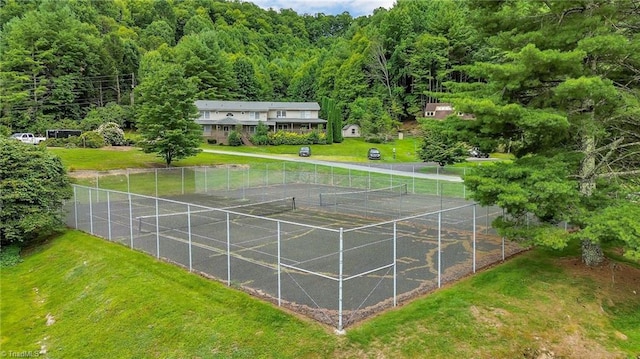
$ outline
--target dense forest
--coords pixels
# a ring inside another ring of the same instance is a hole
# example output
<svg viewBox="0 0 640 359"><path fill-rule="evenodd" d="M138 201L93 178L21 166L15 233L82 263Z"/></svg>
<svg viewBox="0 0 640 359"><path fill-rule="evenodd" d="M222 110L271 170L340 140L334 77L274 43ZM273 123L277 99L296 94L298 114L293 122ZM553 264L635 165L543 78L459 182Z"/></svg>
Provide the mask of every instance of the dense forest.
<svg viewBox="0 0 640 359"><path fill-rule="evenodd" d="M1 121L4 131L41 133L50 128L69 128L94 129L107 119L126 127L134 127L136 88L156 61L181 65L186 77L194 79L198 88L197 98L211 100L320 101L324 98L334 99L344 122L389 129L401 122L421 116L426 101L433 100L428 92L442 90L443 81L464 79L464 75L453 70L456 65L467 64L488 53L470 24L468 8L464 2L450 0L432 1L400 0L390 11L380 7L370 16L355 18L346 12L339 15L299 14L290 9L264 10L249 2L212 0L125 0L103 1L79 0L40 0L36 1L2 0L0 10L1 37L0 41Z"/></svg>

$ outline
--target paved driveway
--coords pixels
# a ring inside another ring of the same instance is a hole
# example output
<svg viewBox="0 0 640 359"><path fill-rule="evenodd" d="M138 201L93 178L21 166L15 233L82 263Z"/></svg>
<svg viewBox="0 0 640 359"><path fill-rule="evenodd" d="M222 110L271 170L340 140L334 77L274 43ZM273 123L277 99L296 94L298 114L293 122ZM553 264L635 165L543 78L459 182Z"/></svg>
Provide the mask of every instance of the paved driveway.
<svg viewBox="0 0 640 359"><path fill-rule="evenodd" d="M287 157L275 155L270 155L217 150L203 149L203 152L209 153L231 155L279 160L283 161L300 162L329 166L340 168L359 170L365 170L378 173L390 174L402 176L410 174L417 178L422 178L453 182L462 182L462 180L458 175L440 174L431 174L419 173L420 168L428 166L433 166L433 164L425 163L421 162L392 164L378 163L372 161L369 163L349 163L329 161L316 160L308 158L292 157Z"/></svg>

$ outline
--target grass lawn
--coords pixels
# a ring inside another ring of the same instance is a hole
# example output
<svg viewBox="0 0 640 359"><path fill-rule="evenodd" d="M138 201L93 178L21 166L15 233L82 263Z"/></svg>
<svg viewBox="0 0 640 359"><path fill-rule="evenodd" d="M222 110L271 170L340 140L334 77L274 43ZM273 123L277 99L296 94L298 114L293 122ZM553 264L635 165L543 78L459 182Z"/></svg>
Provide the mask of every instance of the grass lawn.
<svg viewBox="0 0 640 359"><path fill-rule="evenodd" d="M73 148L71 149L50 147L51 151L59 156L69 171L86 170L103 170L146 167L150 168L159 167L165 167L165 161L153 154L146 154L137 148L107 147L100 149ZM357 162L368 163L367 150L371 147L378 147L383 155L382 161L374 161L378 163L391 163L414 162L419 161L415 156L414 139L410 138L385 144L371 144L359 139L346 139L343 143L328 145L312 145L312 159L346 162ZM233 163L241 164L248 163L277 162L273 160L221 154L201 153L196 156L173 162L171 166L194 166ZM241 146L235 147L203 144L201 148L223 151L264 154L271 154L297 157L300 146L294 145L268 146ZM393 148L396 148L396 159L393 159Z"/></svg>
<svg viewBox="0 0 640 359"><path fill-rule="evenodd" d="M63 163L70 172L82 170L93 170L102 171L115 169L138 168L163 168L167 166L162 159L153 154L146 154L137 148L119 147L107 147L99 149L93 149L75 148L71 149L63 148L55 148L51 147L50 151L60 157ZM189 166L201 166L234 163L238 164L249 163L278 162L278 161L265 159L230 155L226 155L206 153L199 153L198 155L181 160L172 162L172 167Z"/></svg>
<svg viewBox="0 0 640 359"><path fill-rule="evenodd" d="M382 160L373 162L383 163L420 162L416 155L416 146L419 146L419 139L410 138L382 144L369 143L359 138L347 138L341 143L336 143L329 145L311 145L312 154L311 158L321 160L347 162L359 162L366 163L371 161L367 159L367 153L368 149L374 147L379 149L382 154ZM213 149L223 151L227 150L237 152L286 155L293 157L298 157L298 151L301 146L297 145L263 146L242 146L236 147L213 145L205 144L203 148ZM393 158L393 149L396 148L396 159Z"/></svg>
<svg viewBox="0 0 640 359"><path fill-rule="evenodd" d="M557 358L632 358L640 354L640 269L622 264L587 270L579 264L575 247L563 252L530 251L510 261L347 329L346 336L335 335L330 328L280 310L273 305L128 248L75 231L68 232L26 253L23 262L0 272L1 351L14 353L45 350L49 358L360 358L368 357L445 358L537 358L552 351Z"/></svg>

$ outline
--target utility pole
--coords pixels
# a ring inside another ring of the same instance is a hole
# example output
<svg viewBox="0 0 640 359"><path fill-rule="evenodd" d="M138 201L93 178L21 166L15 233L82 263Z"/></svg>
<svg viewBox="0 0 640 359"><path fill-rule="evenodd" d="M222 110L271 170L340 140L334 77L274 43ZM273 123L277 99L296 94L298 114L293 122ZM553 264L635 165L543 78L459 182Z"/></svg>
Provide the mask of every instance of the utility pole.
<svg viewBox="0 0 640 359"><path fill-rule="evenodd" d="M117 100L117 104L120 105L121 101L120 83L119 78L119 71L116 70L116 88Z"/></svg>
<svg viewBox="0 0 640 359"><path fill-rule="evenodd" d="M136 74L132 73L132 80L131 87L130 100L132 107L134 104L134 98L135 80L135 75Z"/></svg>

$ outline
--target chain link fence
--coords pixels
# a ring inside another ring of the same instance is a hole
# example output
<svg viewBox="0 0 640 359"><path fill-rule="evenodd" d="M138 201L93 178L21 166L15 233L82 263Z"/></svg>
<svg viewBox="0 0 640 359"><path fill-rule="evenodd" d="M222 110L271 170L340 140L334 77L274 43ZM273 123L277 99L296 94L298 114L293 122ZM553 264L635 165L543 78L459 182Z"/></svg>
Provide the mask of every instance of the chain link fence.
<svg viewBox="0 0 640 359"><path fill-rule="evenodd" d="M461 183L447 183L396 174L384 174L302 164L256 165L113 171L87 176L74 186L74 197L67 205L69 226L141 251L238 288L332 326L339 331L364 318L417 297L519 252L522 248L497 236L490 223L503 212L498 208L484 208L464 199L465 193Z"/></svg>

